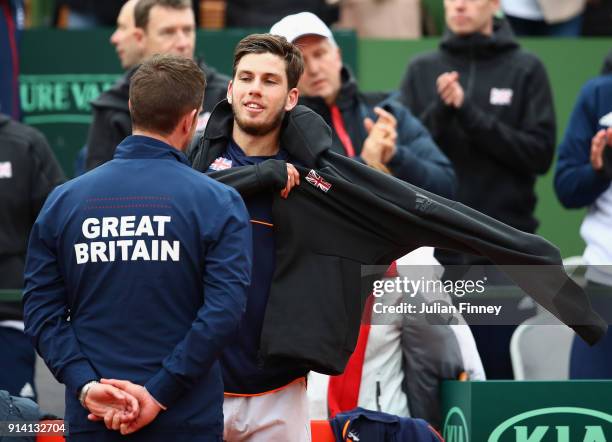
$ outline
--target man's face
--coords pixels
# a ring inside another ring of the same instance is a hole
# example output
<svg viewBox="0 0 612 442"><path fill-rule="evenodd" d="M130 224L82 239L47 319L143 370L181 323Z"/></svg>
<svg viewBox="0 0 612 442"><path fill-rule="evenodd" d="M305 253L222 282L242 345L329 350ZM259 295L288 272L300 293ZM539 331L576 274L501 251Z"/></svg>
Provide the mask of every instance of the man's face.
<svg viewBox="0 0 612 442"><path fill-rule="evenodd" d="M175 9L156 5L151 8L147 27L143 34L144 40L145 56L149 57L156 54L171 54L193 59L195 44L195 18L192 8Z"/></svg>
<svg viewBox="0 0 612 442"><path fill-rule="evenodd" d="M333 104L340 90L341 84L341 74L342 62L339 48L334 45L325 37L312 35L299 38L295 42L301 51L304 61L304 72L298 84L298 89L303 96L320 96L329 104Z"/></svg>
<svg viewBox="0 0 612 442"><path fill-rule="evenodd" d="M134 16L134 8L137 0L129 0L121 9L117 21L117 28L110 38L110 42L114 45L122 66L125 70L139 63L142 57L143 49L137 40L135 35Z"/></svg>
<svg viewBox="0 0 612 442"><path fill-rule="evenodd" d="M241 58L237 66L235 75L228 87L228 99L232 106L235 122L241 130L250 135L263 136L280 127L285 112L291 110L297 102L298 92L296 88L288 89L285 61L278 56L268 53L261 54L248 54Z"/></svg>
<svg viewBox="0 0 612 442"><path fill-rule="evenodd" d="M457 35L464 36L476 33L481 33L485 35L491 35L493 28L493 19L494 15L499 8L499 0L444 0L445 16L447 25L450 30Z"/></svg>

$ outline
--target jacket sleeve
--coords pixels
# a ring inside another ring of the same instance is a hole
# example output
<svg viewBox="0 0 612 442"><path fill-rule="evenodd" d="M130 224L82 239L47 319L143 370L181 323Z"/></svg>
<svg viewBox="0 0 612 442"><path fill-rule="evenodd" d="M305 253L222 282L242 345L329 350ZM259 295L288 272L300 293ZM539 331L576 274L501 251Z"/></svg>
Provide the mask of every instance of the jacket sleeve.
<svg viewBox="0 0 612 442"><path fill-rule="evenodd" d="M212 178L235 189L244 197L264 191L277 190L281 190L286 186L287 180L287 171L286 162L281 160L274 160L270 159L254 165L236 167L219 171L206 173Z"/></svg>
<svg viewBox="0 0 612 442"><path fill-rule="evenodd" d="M555 143L555 115L549 81L543 65L539 60L534 59L534 64L525 82L526 86L525 90L515 91L515 99L522 99L522 119L519 127L512 127L480 108L467 97L462 107L456 111L457 117L465 132L469 134L473 146L478 149L482 154L491 156L507 167L520 173L530 172L536 174L544 174L549 168L553 159Z"/></svg>
<svg viewBox="0 0 612 442"><path fill-rule="evenodd" d="M396 153L388 164L392 174L398 178L445 197L452 198L455 185L455 175L451 164L447 157L442 153L422 124L403 106L397 105L393 109L397 122L397 128L398 136Z"/></svg>
<svg viewBox="0 0 612 442"><path fill-rule="evenodd" d="M161 370L148 381L144 387L163 405L170 406L205 373L208 371L232 336L237 330L246 306L246 290L250 283L252 256L252 239L248 213L239 195L232 190L231 199L220 213L223 218L216 221L215 225L219 226L213 242L207 245L203 275L204 303L183 340L177 344L172 353L164 359Z"/></svg>
<svg viewBox="0 0 612 442"><path fill-rule="evenodd" d="M31 340L34 346L58 381L66 385L67 390L75 396L80 388L88 381L99 378L86 356L81 352L79 343L69 320L70 313L68 305L67 293L58 263L57 243L51 228L54 222L47 209L53 202L55 191L49 197L31 231L25 269L25 288L23 297L25 333Z"/></svg>
<svg viewBox="0 0 612 442"><path fill-rule="evenodd" d="M594 90L587 85L582 91L572 113L562 142L559 147L559 155L554 178L554 185L557 196L563 205L568 208L578 208L592 204L610 185L610 180L594 170L590 162L591 141L597 130L597 117L593 105L588 100L594 97Z"/></svg>
<svg viewBox="0 0 612 442"><path fill-rule="evenodd" d="M131 123L128 116L121 112L107 109L100 110L94 108L93 116L93 120L88 133L87 144L86 170L91 170L100 165L112 160L116 147L124 138L131 134Z"/></svg>
<svg viewBox="0 0 612 442"><path fill-rule="evenodd" d="M36 218L47 197L55 187L65 181L65 176L52 150L43 135L34 129L31 145L31 159L32 163L30 203L32 219Z"/></svg>

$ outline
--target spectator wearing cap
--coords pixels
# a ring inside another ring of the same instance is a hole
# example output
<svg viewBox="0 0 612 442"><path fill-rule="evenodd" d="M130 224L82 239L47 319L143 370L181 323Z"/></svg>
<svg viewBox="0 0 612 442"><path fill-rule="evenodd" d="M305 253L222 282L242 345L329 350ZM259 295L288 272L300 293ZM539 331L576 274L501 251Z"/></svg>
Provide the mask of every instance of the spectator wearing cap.
<svg viewBox="0 0 612 442"><path fill-rule="evenodd" d="M449 161L436 145L426 129L406 108L387 93L365 93L359 90L357 82L348 68L343 64L340 50L330 30L325 23L312 13L304 12L287 16L272 26L269 33L283 36L300 48L306 66L298 84L302 103L317 112L333 128L333 143L332 150L356 159L405 181L446 197L452 196L455 181L454 172Z"/></svg>

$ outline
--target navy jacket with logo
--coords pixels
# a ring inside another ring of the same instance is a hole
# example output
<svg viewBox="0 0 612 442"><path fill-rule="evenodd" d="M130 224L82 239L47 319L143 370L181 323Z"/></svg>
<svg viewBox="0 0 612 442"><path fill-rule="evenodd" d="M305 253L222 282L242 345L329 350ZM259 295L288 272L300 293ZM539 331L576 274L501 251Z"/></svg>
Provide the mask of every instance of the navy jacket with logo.
<svg viewBox="0 0 612 442"><path fill-rule="evenodd" d="M246 208L237 192L191 169L184 154L163 142L143 136L129 136L118 146L113 160L57 188L48 198L32 230L26 263L24 303L25 331L58 380L66 385L66 417L71 432L106 431L102 422L88 422L86 411L77 400L77 391L89 380L103 378L125 379L145 386L158 401L168 407L144 431L151 435L163 433L176 440L218 440L222 432L223 385L217 358L241 319L246 303L245 289L250 283L251 255L251 232Z"/></svg>
<svg viewBox="0 0 612 442"><path fill-rule="evenodd" d="M372 287L371 282L383 275L372 275L372 281L362 280L361 265L385 265L423 245L483 256L498 264L528 294L571 327L588 342L596 342L606 330L605 322L592 309L583 291L564 271L558 249L543 238L520 231L455 201L448 200L331 151L331 132L320 116L304 106L298 106L284 119L280 144L298 163L301 184L293 189L286 201L278 195L288 179L284 160L268 160L253 166L245 166L214 172L210 176L234 187L244 196L273 190L272 218L275 230L276 266L268 300L260 344L260 355L268 364L292 362L296 366L328 374L341 374L356 345L364 302ZM203 171L226 149L233 122L232 110L227 101L221 101L213 111L204 136L192 148L190 155L194 168ZM536 278L534 270L525 273L525 267L539 265Z"/></svg>

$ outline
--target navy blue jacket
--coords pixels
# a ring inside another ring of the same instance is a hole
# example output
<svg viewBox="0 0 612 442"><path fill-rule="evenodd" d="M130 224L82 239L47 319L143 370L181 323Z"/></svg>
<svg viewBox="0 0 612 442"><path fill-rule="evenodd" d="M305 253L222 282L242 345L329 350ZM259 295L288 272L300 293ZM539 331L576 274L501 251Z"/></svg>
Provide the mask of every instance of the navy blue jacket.
<svg viewBox="0 0 612 442"><path fill-rule="evenodd" d="M610 186L611 181L604 173L596 172L590 162L591 140L600 129L607 128L599 123L600 118L612 112L612 74L591 79L582 89L574 108L567 127L564 138L559 147L559 155L555 172L554 185L558 198L565 207L572 208L577 208L590 205Z"/></svg>
<svg viewBox="0 0 612 442"><path fill-rule="evenodd" d="M454 170L449 160L436 144L425 127L412 115L408 109L391 95L386 93L361 93L356 82L348 69L344 67L341 72L342 84L336 103L341 112L347 132L350 137L357 156L359 157L365 140L369 136L363 123L366 116L376 122L378 118L374 111L374 107L381 107L393 115L397 121L397 132L396 153L386 166L395 177L444 197L451 198L454 194L456 183ZM336 132L333 128L330 109L321 97L302 97L299 102L309 107L319 114L332 129L332 143L331 150L346 156L344 148Z"/></svg>
<svg viewBox="0 0 612 442"><path fill-rule="evenodd" d="M221 435L223 389L220 369L217 358L241 319L246 303L245 291L250 282L251 256L251 233L246 208L237 192L191 169L184 154L161 141L141 136L129 136L117 148L114 160L57 188L48 198L32 230L26 263L24 303L25 331L58 380L66 385L66 418L72 433L84 431L105 431L103 424L86 421L86 411L77 401L77 392L87 381L103 377L129 380L145 386L156 399L168 408L144 431L182 433Z"/></svg>
<svg viewBox="0 0 612 442"><path fill-rule="evenodd" d="M342 441L393 442L409 441L414 442L439 442L443 439L422 419L405 418L381 412L372 411L361 408L357 408L348 412L339 414L331 420L332 428L336 441Z"/></svg>

